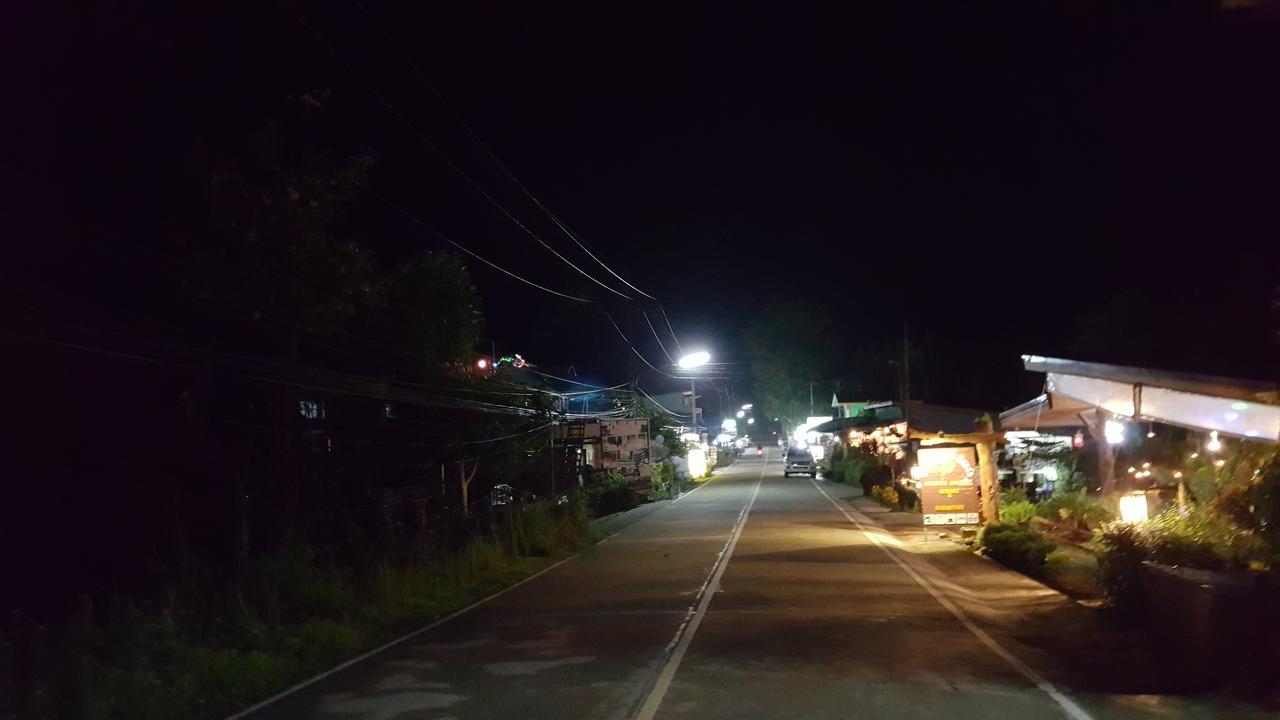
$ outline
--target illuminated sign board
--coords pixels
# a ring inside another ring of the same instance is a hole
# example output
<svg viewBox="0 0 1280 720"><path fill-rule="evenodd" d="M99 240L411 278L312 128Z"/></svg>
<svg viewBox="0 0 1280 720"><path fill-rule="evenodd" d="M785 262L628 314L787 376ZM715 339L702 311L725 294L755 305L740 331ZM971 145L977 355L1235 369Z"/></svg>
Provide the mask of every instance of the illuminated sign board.
<svg viewBox="0 0 1280 720"><path fill-rule="evenodd" d="M964 525L978 524L980 520L979 482L976 449L972 446L944 447L926 447L918 449L918 464L922 471L920 495L923 518L925 526Z"/></svg>

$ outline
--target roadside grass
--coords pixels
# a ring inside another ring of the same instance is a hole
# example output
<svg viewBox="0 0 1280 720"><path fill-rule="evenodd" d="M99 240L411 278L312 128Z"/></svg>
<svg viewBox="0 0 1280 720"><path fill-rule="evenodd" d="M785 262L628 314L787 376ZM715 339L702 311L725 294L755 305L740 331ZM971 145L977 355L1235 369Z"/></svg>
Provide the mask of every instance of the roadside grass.
<svg viewBox="0 0 1280 720"><path fill-rule="evenodd" d="M421 557L405 546L369 554L362 562L339 564L323 553L291 549L259 558L246 572L243 582L221 587L212 574L196 568L181 584L164 592L156 604L116 596L85 604L80 613L56 627L42 628L40 642L31 644L24 678L35 685L22 701L16 700L15 667L0 666L0 688L8 699L0 701L0 717L115 719L222 718L350 658L449 614L548 567L592 538L585 505L578 498L561 507L538 503L516 508L450 556ZM0 637L0 664L16 657L17 638Z"/></svg>

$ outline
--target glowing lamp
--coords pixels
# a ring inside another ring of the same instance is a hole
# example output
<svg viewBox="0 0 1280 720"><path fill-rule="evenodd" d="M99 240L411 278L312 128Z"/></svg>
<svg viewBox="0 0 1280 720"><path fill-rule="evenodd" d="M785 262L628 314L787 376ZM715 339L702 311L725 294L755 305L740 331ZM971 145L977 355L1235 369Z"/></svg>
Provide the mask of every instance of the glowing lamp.
<svg viewBox="0 0 1280 720"><path fill-rule="evenodd" d="M1108 444L1117 445L1124 443L1125 429L1124 423L1114 420L1107 420L1104 425L1104 435Z"/></svg>
<svg viewBox="0 0 1280 720"><path fill-rule="evenodd" d="M710 354L705 351L698 351L682 356L677 363L679 367L688 369L697 367L706 364L710 359Z"/></svg>
<svg viewBox="0 0 1280 720"><path fill-rule="evenodd" d="M477 367L482 370L487 369L489 363L486 358L479 358L476 363Z"/></svg>
<svg viewBox="0 0 1280 720"><path fill-rule="evenodd" d="M1122 496L1119 501L1119 508L1122 521L1128 523L1137 523L1147 520L1149 516L1147 500L1145 492L1134 492Z"/></svg>
<svg viewBox="0 0 1280 720"><path fill-rule="evenodd" d="M689 471L691 478L701 477L707 473L707 460L705 450L700 447L689 449L687 458Z"/></svg>
<svg viewBox="0 0 1280 720"><path fill-rule="evenodd" d="M755 418L749 418L748 417L747 422L749 425L754 424L755 420Z"/></svg>
<svg viewBox="0 0 1280 720"><path fill-rule="evenodd" d="M1083 432L1077 431L1072 438L1072 444L1073 448L1078 449L1083 448L1085 440Z"/></svg>
<svg viewBox="0 0 1280 720"><path fill-rule="evenodd" d="M736 416L738 418L743 418L745 415L745 411L741 410L737 411Z"/></svg>
<svg viewBox="0 0 1280 720"><path fill-rule="evenodd" d="M1211 452L1217 452L1222 448L1221 442L1218 437L1218 432L1213 430L1210 434L1210 439L1206 445L1206 449Z"/></svg>

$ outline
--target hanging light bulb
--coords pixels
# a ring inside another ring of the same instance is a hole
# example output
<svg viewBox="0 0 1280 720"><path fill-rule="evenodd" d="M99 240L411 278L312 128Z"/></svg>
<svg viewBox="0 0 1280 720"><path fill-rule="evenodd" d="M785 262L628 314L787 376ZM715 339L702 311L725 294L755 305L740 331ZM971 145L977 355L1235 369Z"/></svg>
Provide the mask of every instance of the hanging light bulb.
<svg viewBox="0 0 1280 720"><path fill-rule="evenodd" d="M1221 448L1221 442L1218 438L1218 432L1213 430L1210 434L1210 439L1206 445L1206 449L1211 452L1218 452Z"/></svg>
<svg viewBox="0 0 1280 720"><path fill-rule="evenodd" d="M1116 420L1107 420L1104 425L1104 433L1107 443L1113 445L1118 445L1124 442L1125 428L1124 424Z"/></svg>

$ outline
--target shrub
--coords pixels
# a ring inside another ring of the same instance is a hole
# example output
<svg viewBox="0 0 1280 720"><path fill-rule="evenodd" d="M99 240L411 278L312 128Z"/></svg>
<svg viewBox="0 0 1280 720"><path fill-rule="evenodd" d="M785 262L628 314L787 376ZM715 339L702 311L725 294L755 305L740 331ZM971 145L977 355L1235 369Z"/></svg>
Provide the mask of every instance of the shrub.
<svg viewBox="0 0 1280 720"><path fill-rule="evenodd" d="M1014 525L1000 524L984 527L979 535L978 544L994 559L1010 568L1035 576L1041 575L1048 555L1056 548L1056 544L1034 531Z"/></svg>
<svg viewBox="0 0 1280 720"><path fill-rule="evenodd" d="M1236 527L1207 508L1197 507L1184 514L1177 510L1170 510L1142 523L1132 524L1117 522L1108 523L1096 532L1096 543L1099 548L1100 578L1109 595L1122 604L1133 604L1137 597L1138 579L1141 563L1148 560L1162 564L1216 571L1246 568L1252 561L1265 559L1270 551L1267 545L1254 534Z"/></svg>
<svg viewBox="0 0 1280 720"><path fill-rule="evenodd" d="M999 510L1000 522L1008 524L1025 524L1037 515L1037 505L1025 499L1005 502L1002 494L1001 504Z"/></svg>
<svg viewBox="0 0 1280 720"><path fill-rule="evenodd" d="M627 510L638 505L640 501L631 479L616 470L596 474L593 480L593 484L582 491L586 502L595 516L601 516Z"/></svg>
<svg viewBox="0 0 1280 720"><path fill-rule="evenodd" d="M1061 546L1048 554L1044 567L1044 576L1051 585L1071 594L1095 597L1101 593L1098 584L1098 564L1096 556L1089 552L1074 546Z"/></svg>
<svg viewBox="0 0 1280 720"><path fill-rule="evenodd" d="M919 503L919 494L915 489L899 484L897 487L897 493L899 497L899 506L902 510L909 511L916 511Z"/></svg>
<svg viewBox="0 0 1280 720"><path fill-rule="evenodd" d="M1079 528L1089 530L1094 529L1113 518L1113 514L1097 499L1078 493L1059 493L1038 504L1037 513L1040 517L1069 524Z"/></svg>
<svg viewBox="0 0 1280 720"><path fill-rule="evenodd" d="M862 469L858 482L862 487L865 495L872 495L872 488L890 486L892 483L892 476L889 468L874 462L866 462Z"/></svg>
<svg viewBox="0 0 1280 720"><path fill-rule="evenodd" d="M1095 533L1095 544L1098 549L1098 565L1099 579L1107 595L1120 606L1135 606L1139 593L1139 575L1141 563L1147 557L1136 525L1117 521L1105 525Z"/></svg>
<svg viewBox="0 0 1280 720"><path fill-rule="evenodd" d="M670 496L672 481L675 476L675 465L665 462L658 462L653 465L650 480L651 487L650 492L650 499L662 499Z"/></svg>
<svg viewBox="0 0 1280 720"><path fill-rule="evenodd" d="M898 509L900 500L897 490L894 487L886 485L878 485L871 488L871 497L881 504L894 509Z"/></svg>

